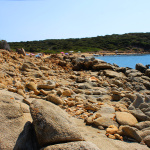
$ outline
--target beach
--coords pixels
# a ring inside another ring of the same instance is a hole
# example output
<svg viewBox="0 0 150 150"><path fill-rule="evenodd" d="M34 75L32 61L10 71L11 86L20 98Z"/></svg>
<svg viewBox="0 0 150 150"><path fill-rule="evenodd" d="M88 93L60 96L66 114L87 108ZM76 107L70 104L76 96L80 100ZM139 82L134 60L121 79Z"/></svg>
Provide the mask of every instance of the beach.
<svg viewBox="0 0 150 150"><path fill-rule="evenodd" d="M150 134L149 130L150 122L149 110L150 106L150 70L141 64L137 64L135 69L120 67L92 58L93 54L85 53L61 56L62 54L57 54L46 55L38 58L4 50L0 50L0 61L1 65L0 70L1 74L0 79L0 92L1 96L0 101L0 121L1 125L0 132L0 149L14 149L16 150L29 147L31 149L47 150L50 149L80 149L103 150L107 149L114 150L123 150L127 149L134 150L148 150L150 146Z"/></svg>

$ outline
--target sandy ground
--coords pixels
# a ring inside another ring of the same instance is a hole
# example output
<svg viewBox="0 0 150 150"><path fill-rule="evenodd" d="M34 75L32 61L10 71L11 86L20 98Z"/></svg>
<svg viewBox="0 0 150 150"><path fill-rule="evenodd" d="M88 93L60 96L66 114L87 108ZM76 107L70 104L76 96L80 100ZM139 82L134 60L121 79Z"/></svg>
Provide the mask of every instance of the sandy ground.
<svg viewBox="0 0 150 150"><path fill-rule="evenodd" d="M130 142L130 143L118 140L114 140L106 137L105 134L105 130L101 130L96 128L94 128L90 126L85 125L84 121L80 119L73 118L73 120L78 128L82 135L85 139L87 141L89 141L93 143L102 150L150 150L150 148L149 148L145 145L140 144L135 142Z"/></svg>

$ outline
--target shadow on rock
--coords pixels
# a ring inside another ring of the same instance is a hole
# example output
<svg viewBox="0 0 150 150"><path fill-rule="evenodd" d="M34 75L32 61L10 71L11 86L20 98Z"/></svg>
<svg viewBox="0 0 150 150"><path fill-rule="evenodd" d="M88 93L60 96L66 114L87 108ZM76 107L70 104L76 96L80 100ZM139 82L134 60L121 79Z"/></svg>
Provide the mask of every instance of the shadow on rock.
<svg viewBox="0 0 150 150"><path fill-rule="evenodd" d="M39 149L39 144L38 144L36 135L33 124L32 123L28 121L28 123L27 121L24 127L24 129L20 134L18 138L14 148L13 150L39 150L40 148Z"/></svg>

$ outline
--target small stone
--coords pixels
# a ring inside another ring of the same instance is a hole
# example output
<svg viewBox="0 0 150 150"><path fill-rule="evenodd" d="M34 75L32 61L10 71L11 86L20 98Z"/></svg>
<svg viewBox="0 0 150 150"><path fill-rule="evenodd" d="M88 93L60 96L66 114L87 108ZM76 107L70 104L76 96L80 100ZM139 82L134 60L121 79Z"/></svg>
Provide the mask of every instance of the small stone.
<svg viewBox="0 0 150 150"><path fill-rule="evenodd" d="M117 133L118 129L115 125L111 125L106 129L106 133L113 134Z"/></svg>
<svg viewBox="0 0 150 150"><path fill-rule="evenodd" d="M62 105L63 104L63 100L61 99L57 96L53 94L49 94L49 96L48 94L46 99L51 102L58 105Z"/></svg>
<svg viewBox="0 0 150 150"><path fill-rule="evenodd" d="M127 112L116 112L116 116L117 122L121 124L122 125L128 125L132 126L136 124L137 123L138 123L137 119L131 114Z"/></svg>
<svg viewBox="0 0 150 150"><path fill-rule="evenodd" d="M71 96L72 94L73 93L69 90L66 90L62 92L62 95L65 96Z"/></svg>

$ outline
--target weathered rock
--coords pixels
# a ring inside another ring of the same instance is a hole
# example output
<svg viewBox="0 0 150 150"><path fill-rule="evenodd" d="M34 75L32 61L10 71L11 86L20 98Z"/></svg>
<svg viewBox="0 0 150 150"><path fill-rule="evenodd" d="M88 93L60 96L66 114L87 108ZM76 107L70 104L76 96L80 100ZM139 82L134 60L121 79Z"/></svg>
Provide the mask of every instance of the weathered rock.
<svg viewBox="0 0 150 150"><path fill-rule="evenodd" d="M50 68L46 66L40 66L40 70L49 70Z"/></svg>
<svg viewBox="0 0 150 150"><path fill-rule="evenodd" d="M118 129L115 125L111 125L106 129L106 133L113 134L117 133Z"/></svg>
<svg viewBox="0 0 150 150"><path fill-rule="evenodd" d="M145 73L146 69L147 69L143 64L139 63L137 64L136 64L135 68L137 69L135 70L141 71L139 72Z"/></svg>
<svg viewBox="0 0 150 150"><path fill-rule="evenodd" d="M111 65L107 63L101 63L93 65L93 70L97 71L107 69L113 69L112 65Z"/></svg>
<svg viewBox="0 0 150 150"><path fill-rule="evenodd" d="M105 105L101 106L101 107L96 113L102 114L100 115L103 117L105 117L110 118L110 119L115 117L115 108L112 106L106 105Z"/></svg>
<svg viewBox="0 0 150 150"><path fill-rule="evenodd" d="M97 101L105 102L108 101L112 100L112 96L108 95L100 95L98 99L97 97Z"/></svg>
<svg viewBox="0 0 150 150"><path fill-rule="evenodd" d="M12 149L14 148L16 142L19 135L23 129L26 122L32 120L30 115L30 117L29 118L29 113L25 113L28 115L23 114L23 112L20 106L20 104L15 102L15 98L11 96L7 95L1 94L0 101L0 126L1 124L0 131L0 148L1 150Z"/></svg>
<svg viewBox="0 0 150 150"><path fill-rule="evenodd" d="M150 77L150 69L147 69L145 73L146 76Z"/></svg>
<svg viewBox="0 0 150 150"><path fill-rule="evenodd" d="M76 80L77 83L82 83L86 82L86 78L84 77L77 77Z"/></svg>
<svg viewBox="0 0 150 150"><path fill-rule="evenodd" d="M78 88L81 89L91 89L91 85L88 83L80 83L79 85L78 83Z"/></svg>
<svg viewBox="0 0 150 150"><path fill-rule="evenodd" d="M143 140L148 147L150 147L150 135L146 136Z"/></svg>
<svg viewBox="0 0 150 150"><path fill-rule="evenodd" d="M142 103L139 105L139 109L142 109L140 110L147 108L149 108L150 106L146 103Z"/></svg>
<svg viewBox="0 0 150 150"><path fill-rule="evenodd" d="M84 107L84 109L94 111L98 111L99 109L100 108L95 105L90 103L86 103Z"/></svg>
<svg viewBox="0 0 150 150"><path fill-rule="evenodd" d="M109 118L105 117L100 117L98 118L93 121L94 125L98 126L109 127L110 125L114 125L118 127L118 124L116 122Z"/></svg>
<svg viewBox="0 0 150 150"><path fill-rule="evenodd" d="M5 89L6 87L4 84L0 83L0 89Z"/></svg>
<svg viewBox="0 0 150 150"><path fill-rule="evenodd" d="M49 102L41 100L35 101L37 100L31 102L30 109L33 120L33 123L37 137L39 143L43 148L43 146L55 143L67 142L74 141L79 141L83 140L83 139L80 134L75 127L71 121L71 118L68 118L68 117L67 113L57 106Z"/></svg>
<svg viewBox="0 0 150 150"><path fill-rule="evenodd" d="M137 98L134 100L133 105L135 108L138 108L141 103L144 103L144 100L140 94L136 94Z"/></svg>
<svg viewBox="0 0 150 150"><path fill-rule="evenodd" d="M129 77L135 77L142 76L142 73L137 70L133 69L129 69L128 71L127 69L125 74Z"/></svg>
<svg viewBox="0 0 150 150"><path fill-rule="evenodd" d="M140 122L136 124L135 125L136 128L140 130L144 129L145 128L150 127L150 121L143 121L145 122Z"/></svg>
<svg viewBox="0 0 150 150"><path fill-rule="evenodd" d="M61 66L66 66L67 64L67 62L65 61L60 60L58 64Z"/></svg>
<svg viewBox="0 0 150 150"><path fill-rule="evenodd" d="M118 123L122 125L128 125L132 126L136 124L137 123L138 123L137 119L131 114L127 112L116 112L116 118Z"/></svg>
<svg viewBox="0 0 150 150"><path fill-rule="evenodd" d="M48 94L46 99L51 102L57 105L59 105L63 104L63 100L59 97L53 94Z"/></svg>
<svg viewBox="0 0 150 150"><path fill-rule="evenodd" d="M130 113L138 119L136 120L143 121L149 120L149 117L145 114L138 108L135 109L131 110L130 109Z"/></svg>
<svg viewBox="0 0 150 150"><path fill-rule="evenodd" d="M130 93L126 93L125 96L131 100L132 103L134 100L136 100L137 96L136 98L136 95Z"/></svg>
<svg viewBox="0 0 150 150"><path fill-rule="evenodd" d="M54 89L56 87L56 83L54 81L50 80L46 80L45 82L44 80L44 84L38 84L37 88L42 89Z"/></svg>
<svg viewBox="0 0 150 150"><path fill-rule="evenodd" d="M139 130L133 127L128 126L126 125L127 126L122 126L122 128L123 134L134 139L138 142L141 142L142 141L142 137L140 136L138 132Z"/></svg>
<svg viewBox="0 0 150 150"><path fill-rule="evenodd" d="M141 130L143 131L139 132L139 134L142 138L143 140L146 136L150 135L150 130Z"/></svg>
<svg viewBox="0 0 150 150"><path fill-rule="evenodd" d="M72 95L72 91L70 90L64 90L62 93L63 96L71 96Z"/></svg>
<svg viewBox="0 0 150 150"><path fill-rule="evenodd" d="M37 96L40 92L37 90L37 84L33 82L28 82L30 83L26 84L26 87L31 90L34 91L34 92Z"/></svg>
<svg viewBox="0 0 150 150"><path fill-rule="evenodd" d="M22 47L21 49L16 49L16 52L19 54L21 54L25 56L26 54L25 55L25 51Z"/></svg>
<svg viewBox="0 0 150 150"><path fill-rule="evenodd" d="M57 144L49 146L46 147L41 149L42 150L100 150L96 145L90 142L86 141L81 141L77 142L71 142L59 144Z"/></svg>
<svg viewBox="0 0 150 150"><path fill-rule="evenodd" d="M25 93L24 93L23 89L17 89L17 93L23 96L24 97L25 97Z"/></svg>
<svg viewBox="0 0 150 150"><path fill-rule="evenodd" d="M121 72L120 73L110 70L104 70L104 75L105 75L109 77L114 77L112 78L116 77L121 78L126 78L125 74Z"/></svg>
<svg viewBox="0 0 150 150"><path fill-rule="evenodd" d="M112 100L115 101L119 101L121 98L122 97L118 94L113 94L112 96Z"/></svg>

